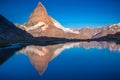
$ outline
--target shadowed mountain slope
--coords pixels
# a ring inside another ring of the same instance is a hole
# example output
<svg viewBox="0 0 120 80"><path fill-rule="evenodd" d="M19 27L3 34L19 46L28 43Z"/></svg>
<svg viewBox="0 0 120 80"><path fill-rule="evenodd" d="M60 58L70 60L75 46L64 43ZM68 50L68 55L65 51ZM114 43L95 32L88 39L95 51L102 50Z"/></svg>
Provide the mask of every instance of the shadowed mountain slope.
<svg viewBox="0 0 120 80"><path fill-rule="evenodd" d="M18 28L12 23L5 18L1 15L0 16L0 43L5 42L9 41L7 42L15 41L24 41L31 38L33 37L28 33L27 32L22 30Z"/></svg>

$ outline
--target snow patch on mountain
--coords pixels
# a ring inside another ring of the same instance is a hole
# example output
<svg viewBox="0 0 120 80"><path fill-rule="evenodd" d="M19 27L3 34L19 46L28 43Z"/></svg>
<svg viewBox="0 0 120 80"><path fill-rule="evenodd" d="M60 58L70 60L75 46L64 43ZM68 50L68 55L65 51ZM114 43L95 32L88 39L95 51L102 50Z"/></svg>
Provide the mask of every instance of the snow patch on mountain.
<svg viewBox="0 0 120 80"><path fill-rule="evenodd" d="M51 17L52 20L54 24L54 26L66 32L75 33L75 34L79 34L79 31L75 31L69 28L66 28L64 27L54 19Z"/></svg>
<svg viewBox="0 0 120 80"><path fill-rule="evenodd" d="M39 28L40 26L42 30L46 30L47 25L43 22L40 22L36 24L36 25L28 27L24 26L24 29L27 31L33 30Z"/></svg>
<svg viewBox="0 0 120 80"><path fill-rule="evenodd" d="M120 23L116 24L114 24L107 26L110 28L114 27L115 26L120 27Z"/></svg>

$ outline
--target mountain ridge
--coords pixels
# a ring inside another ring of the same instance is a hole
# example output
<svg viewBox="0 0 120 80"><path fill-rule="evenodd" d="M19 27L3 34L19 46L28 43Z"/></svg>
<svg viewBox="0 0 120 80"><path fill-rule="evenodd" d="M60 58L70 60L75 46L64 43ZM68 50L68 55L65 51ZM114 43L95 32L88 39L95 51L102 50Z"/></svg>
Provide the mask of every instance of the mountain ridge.
<svg viewBox="0 0 120 80"><path fill-rule="evenodd" d="M39 2L37 6L30 15L29 19L28 20L26 23L26 24L21 25L20 27L25 30L33 36L35 37L39 37L43 36L52 37L64 38L73 39L78 39L76 38L81 39L87 39L87 36L83 34L82 35L77 32L79 31L75 31L73 30L68 28L64 28L61 24L51 17L49 16L45 8L42 4L42 3Z"/></svg>
<svg viewBox="0 0 120 80"><path fill-rule="evenodd" d="M36 23L36 20L38 21L37 22L38 23L34 24L34 27L32 26L28 26L24 25L24 28L27 32L36 37L44 36L53 37L65 38L72 39L90 39L99 38L105 36L109 34L111 34L109 30L108 31L109 25L108 27L94 28L83 28L79 30L76 30L68 28L63 27L59 22L52 17L49 16L46 9L42 4L42 3L39 2L38 5L33 11L30 15L30 16L27 22L25 23L33 24L31 23L31 19L32 19L34 23L34 20L31 18L34 18L35 16L35 21ZM114 33L116 33L120 31L114 30ZM111 26L116 27L117 24L115 25L115 24ZM30 29L27 27L31 27L33 28L35 29ZM42 23L43 24L39 25L37 24ZM39 26L35 27L36 25L37 25ZM117 25L120 26L120 24ZM120 27L117 28L120 29ZM37 14L37 16L36 15L34 14ZM42 18L41 16L42 14ZM36 19L36 17L38 18ZM105 34L102 34L103 33Z"/></svg>
<svg viewBox="0 0 120 80"><path fill-rule="evenodd" d="M100 39L102 39L99 37L108 37L107 35L111 34L115 34L119 32L120 32L120 23L118 24L109 25L108 27L94 28L83 28L79 30L72 29L63 27L58 21L51 17L49 15L47 12L46 8L42 5L43 4L39 2L37 6L30 15L29 18L25 24L21 25L17 24L15 25L2 16L0 14L0 22L1 20L0 25L1 29L0 30L1 30L0 37L0 41L5 41L3 40L9 41L16 40L14 41L21 40L28 40L28 41L34 38L45 37L51 38L51 37L55 38L68 39L74 39L85 40L92 39L92 40L97 38ZM118 35L115 37L119 38L120 36L120 35L116 34ZM3 32L5 31L6 33ZM118 38L117 40L119 40ZM12 37L14 38L11 38Z"/></svg>

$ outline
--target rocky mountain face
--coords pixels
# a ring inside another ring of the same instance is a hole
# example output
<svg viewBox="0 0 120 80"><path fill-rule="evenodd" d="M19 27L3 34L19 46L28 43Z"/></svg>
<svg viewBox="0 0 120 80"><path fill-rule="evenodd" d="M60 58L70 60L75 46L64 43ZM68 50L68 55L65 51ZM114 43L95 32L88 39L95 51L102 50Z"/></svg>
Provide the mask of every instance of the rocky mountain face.
<svg viewBox="0 0 120 80"><path fill-rule="evenodd" d="M105 27L100 27L102 28L83 28L79 30L79 33L84 34L85 34L90 37L88 38L90 39L94 36L99 33L105 29Z"/></svg>
<svg viewBox="0 0 120 80"><path fill-rule="evenodd" d="M64 28L61 24L51 17L49 16L46 10L42 4L40 3L38 3L37 7L33 11L30 16L27 22L23 25L19 25L20 28L21 26L21 29L25 30L33 36L35 37L39 37L43 36L52 37L62 38L73 39L88 39L88 36L84 34L80 34L79 31L75 31L71 29L67 28Z"/></svg>
<svg viewBox="0 0 120 80"><path fill-rule="evenodd" d="M25 40L33 37L25 31L22 30L18 28L12 23L5 18L1 15L0 16L0 41L1 43L4 42L10 41L8 42L12 41L16 41Z"/></svg>
<svg viewBox="0 0 120 80"><path fill-rule="evenodd" d="M48 15L47 11L46 10L43 5L39 2L37 6L33 12L31 14L28 20L25 24L25 26L29 27L32 26L33 26L39 23L39 22L43 22L43 23L48 25L49 27L51 25L52 27L52 22L49 16Z"/></svg>
<svg viewBox="0 0 120 80"><path fill-rule="evenodd" d="M33 36L35 37L39 37L43 36L52 37L64 38L71 39L90 39L99 38L105 36L109 34L113 34L117 32L119 32L120 26L119 28L120 24L112 25L111 25L107 27L95 28L84 28L79 30L75 30L63 27L62 25L53 18L48 15L47 11L43 5L39 2L37 6L33 11L30 16L27 22L23 25L19 25L21 29L25 30Z"/></svg>

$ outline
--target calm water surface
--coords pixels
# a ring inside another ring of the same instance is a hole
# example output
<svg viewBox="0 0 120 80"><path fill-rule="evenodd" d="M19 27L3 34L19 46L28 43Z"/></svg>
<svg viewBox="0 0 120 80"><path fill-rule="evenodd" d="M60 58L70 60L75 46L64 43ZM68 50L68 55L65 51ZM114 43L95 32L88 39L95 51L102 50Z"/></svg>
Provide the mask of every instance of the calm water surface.
<svg viewBox="0 0 120 80"><path fill-rule="evenodd" d="M8 47L2 48L0 48L0 80L120 80L120 45L115 43L101 42L79 42L75 43L68 43L62 44L50 45L46 46L32 45L22 47L19 45L15 45L17 44Z"/></svg>

